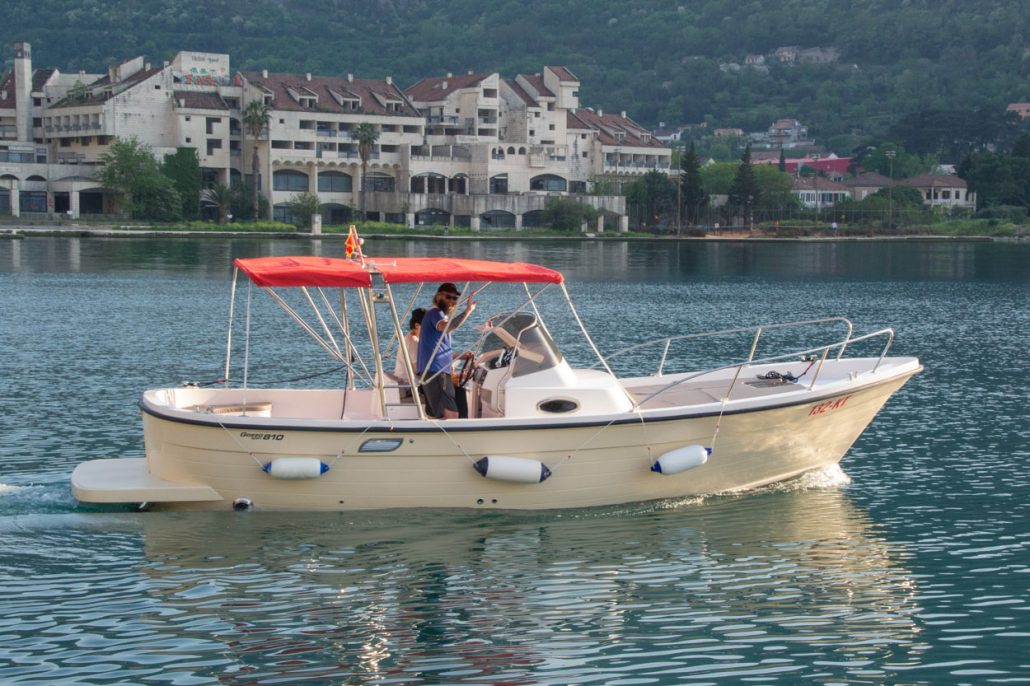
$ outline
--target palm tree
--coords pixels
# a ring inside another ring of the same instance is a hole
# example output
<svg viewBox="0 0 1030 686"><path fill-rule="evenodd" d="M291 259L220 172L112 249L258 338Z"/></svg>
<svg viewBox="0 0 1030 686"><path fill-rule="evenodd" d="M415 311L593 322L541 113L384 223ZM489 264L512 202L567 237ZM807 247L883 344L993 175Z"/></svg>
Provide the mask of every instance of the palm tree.
<svg viewBox="0 0 1030 686"><path fill-rule="evenodd" d="M365 218L365 199L367 162L379 137L379 130L372 124L365 122L358 125L354 130L352 134L352 138L357 141L359 154L361 161L360 198L360 217L363 222Z"/></svg>
<svg viewBox="0 0 1030 686"><path fill-rule="evenodd" d="M270 123L271 117L271 106L262 100L253 100L247 104L242 113L242 122L248 134L253 138L252 170L253 204L253 216L256 221L259 217L259 200L258 181L260 170L258 151L258 141Z"/></svg>
<svg viewBox="0 0 1030 686"><path fill-rule="evenodd" d="M232 205L233 195L230 187L224 184L217 183L212 186L201 191L201 202L205 205L217 208L218 218L218 224L225 224Z"/></svg>

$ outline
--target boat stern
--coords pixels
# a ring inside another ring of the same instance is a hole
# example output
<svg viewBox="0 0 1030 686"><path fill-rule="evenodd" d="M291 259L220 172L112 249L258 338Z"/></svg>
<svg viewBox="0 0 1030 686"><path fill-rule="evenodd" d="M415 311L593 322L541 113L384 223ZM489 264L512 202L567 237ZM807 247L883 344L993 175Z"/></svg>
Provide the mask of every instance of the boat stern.
<svg viewBox="0 0 1030 686"><path fill-rule="evenodd" d="M174 502L179 503L220 501L224 499L215 490L207 486L176 483L157 477L149 472L145 458L94 459L80 464L74 469L71 478L72 493L78 501L89 503L110 503Z"/></svg>

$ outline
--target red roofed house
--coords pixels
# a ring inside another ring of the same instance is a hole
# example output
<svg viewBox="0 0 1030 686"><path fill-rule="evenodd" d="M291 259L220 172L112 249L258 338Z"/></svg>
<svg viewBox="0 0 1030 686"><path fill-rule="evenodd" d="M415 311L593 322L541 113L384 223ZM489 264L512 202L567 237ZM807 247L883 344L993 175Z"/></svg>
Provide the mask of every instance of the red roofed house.
<svg viewBox="0 0 1030 686"><path fill-rule="evenodd" d="M946 174L931 174L897 181L897 185L913 187L920 191L924 199L924 204L935 207L976 209L976 193L968 190L966 182L958 176Z"/></svg>
<svg viewBox="0 0 1030 686"><path fill-rule="evenodd" d="M1030 118L1030 102L1023 102L1019 103L1012 103L1007 106L1006 111L1011 112L1015 112L1020 118L1025 119Z"/></svg>
<svg viewBox="0 0 1030 686"><path fill-rule="evenodd" d="M830 207L842 201L851 197L851 189L847 186L815 175L793 179L792 191L800 200L803 205L808 208L817 208Z"/></svg>

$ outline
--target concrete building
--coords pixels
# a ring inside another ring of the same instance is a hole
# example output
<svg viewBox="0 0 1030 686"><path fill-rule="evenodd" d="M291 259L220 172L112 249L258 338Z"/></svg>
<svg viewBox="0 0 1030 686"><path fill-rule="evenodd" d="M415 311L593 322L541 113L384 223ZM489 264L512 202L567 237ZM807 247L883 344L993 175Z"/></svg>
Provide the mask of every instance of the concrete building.
<svg viewBox="0 0 1030 686"><path fill-rule="evenodd" d="M471 74L425 79L402 91L393 81L261 72L232 73L228 54L181 52L170 62L155 66L138 57L111 67L105 75L63 75L55 69L33 71L29 44L18 43L14 71L0 79L0 214L110 214L118 211L117 197L93 180L101 157L116 139L136 138L160 157L186 146L197 150L205 183L229 184L251 175L253 154L258 154L258 186L277 220L291 222L290 201L301 192L318 194L326 223L346 223L363 205L368 217L416 226L433 224L460 225L478 229L539 226L549 197L570 196L603 212L596 228L628 228L624 196L587 194L601 176L618 184L650 170L669 171L672 151L623 113L614 115L579 107L579 80L565 67L545 67L541 73L505 79L498 74ZM270 124L256 140L249 140L242 125L242 110L255 99L270 106ZM364 170L353 131L363 122L376 127L379 137Z"/></svg>

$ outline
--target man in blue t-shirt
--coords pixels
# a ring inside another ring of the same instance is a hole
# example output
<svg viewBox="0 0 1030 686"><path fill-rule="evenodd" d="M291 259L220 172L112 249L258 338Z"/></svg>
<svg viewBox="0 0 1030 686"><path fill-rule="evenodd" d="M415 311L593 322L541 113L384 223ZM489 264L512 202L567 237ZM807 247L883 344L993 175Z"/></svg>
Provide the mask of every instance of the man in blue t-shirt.
<svg viewBox="0 0 1030 686"><path fill-rule="evenodd" d="M434 418L445 419L458 417L458 407L455 397L455 390L451 377L453 354L451 343L451 332L458 328L476 308L476 302L468 298L463 311L451 318L461 294L454 283L447 282L440 285L433 299L433 306L423 318L419 343L416 373L425 380L423 384L427 405L427 414Z"/></svg>

